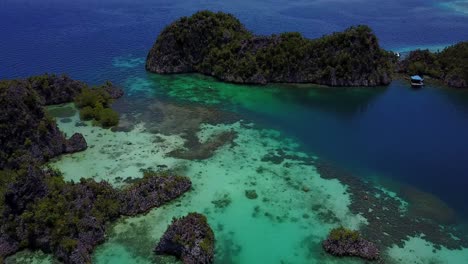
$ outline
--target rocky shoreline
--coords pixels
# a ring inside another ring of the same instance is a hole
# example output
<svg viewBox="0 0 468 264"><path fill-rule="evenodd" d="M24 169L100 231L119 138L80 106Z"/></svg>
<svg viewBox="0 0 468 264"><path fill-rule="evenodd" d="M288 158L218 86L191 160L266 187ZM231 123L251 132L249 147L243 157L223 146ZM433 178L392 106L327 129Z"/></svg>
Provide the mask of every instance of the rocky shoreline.
<svg viewBox="0 0 468 264"><path fill-rule="evenodd" d="M0 81L0 169L0 263L7 257L23 249L40 250L54 255L56 259L65 263L91 263L91 254L95 247L105 241L105 235L107 224L122 215L131 216L147 212L153 208L160 206L180 196L191 188L191 181L186 177L165 173L145 172L143 178L121 189L115 189L107 182L96 182L90 179L83 179L77 183L64 181L60 172L43 166L49 159L65 153L71 153L85 150L88 146L82 134L77 133L66 139L64 134L59 130L54 119L49 116L45 110L46 105L73 101L83 90L88 89L86 84L71 79L67 76L46 75L20 80L10 80ZM117 98L123 95L123 91L108 83L99 88L110 98ZM87 93L82 99L93 100Z"/></svg>
<svg viewBox="0 0 468 264"><path fill-rule="evenodd" d="M45 105L71 102L87 85L81 82L73 80L64 75L60 76L46 74L32 77L22 80L6 80L0 81L0 122L2 126L0 132L0 168L9 169L18 169L24 164L41 164L56 156L67 153L72 153L85 150L88 146L82 134L74 134L70 139L66 139L64 134L60 132L54 120L45 111ZM105 85L104 90L116 99L124 94L120 88L109 85Z"/></svg>

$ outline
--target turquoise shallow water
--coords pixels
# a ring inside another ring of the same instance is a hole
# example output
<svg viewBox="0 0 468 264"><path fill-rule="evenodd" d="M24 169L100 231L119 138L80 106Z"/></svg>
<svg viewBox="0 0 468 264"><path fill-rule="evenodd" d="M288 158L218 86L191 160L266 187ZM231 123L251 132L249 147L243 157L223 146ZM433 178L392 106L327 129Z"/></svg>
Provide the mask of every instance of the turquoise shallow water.
<svg viewBox="0 0 468 264"><path fill-rule="evenodd" d="M129 178L140 177L142 168L171 169L192 178L194 189L176 201L143 216L122 219L109 228L108 242L97 248L93 258L96 263L175 263L174 258L157 258L151 251L172 217L195 211L206 213L217 237L216 263L361 263L354 259L335 259L324 254L319 243L330 229L342 224L358 229L382 245L383 257L387 263L468 263L466 194L468 163L468 93L430 84L422 90L410 90L405 80L396 80L389 87L353 89L279 84L258 87L227 84L199 75L180 75L162 76L146 73L144 69L145 55L160 30L174 19L201 9L230 11L258 35L298 30L308 37L316 37L357 24L368 24L374 29L384 48L401 51L417 48L438 49L468 38L468 18L465 11L466 1L295 1L273 0L251 1L137 1L118 0L95 1L81 0L72 2L7 0L0 2L0 32L4 37L1 42L0 78L22 77L45 72L69 73L72 77L96 84L108 79L124 88L127 95L113 105L121 114L121 132L76 125L77 117L57 118L60 128L69 135L75 132L84 133L90 147L87 151L59 158L51 164L61 169L68 180L90 177L120 186ZM227 131L238 134L233 143L223 145L208 159L200 161L179 159L167 154L172 150L182 148L187 134L196 136L202 143L218 133ZM8 260L13 263L51 263L51 257L40 253L24 252ZM333 163L332 173L320 171L321 162ZM432 220L434 224L408 224L424 218ZM257 199L247 199L245 191L257 192ZM334 168L348 170L352 175L334 172Z"/></svg>
<svg viewBox="0 0 468 264"><path fill-rule="evenodd" d="M359 138L365 136L367 142L381 142L368 138L367 129L374 133L375 124L369 127L365 123L377 113L386 117L385 123L391 122L393 116L405 112L407 120L400 117L397 122L410 122L419 112L417 105L447 111L443 117L449 126L460 119L449 120L455 115L464 115L466 109L463 104L458 105L461 109L445 108L447 101L454 107L453 100L465 100L466 93L429 86L420 93L408 89L404 81L395 81L389 88L337 89L307 85L272 85L261 87L226 84L201 75L182 75L162 76L144 73L141 68L142 59L128 55L115 58L110 62L117 71L135 72L122 82L127 95L115 103L113 107L121 113L120 131L115 132L90 125L77 126L79 119L77 112L68 111L70 116L56 117L60 128L69 136L76 132L82 133L88 141L88 150L59 158L50 164L63 171L65 179L76 181L83 177L109 181L117 187L122 186L128 178L141 177L143 169L169 169L191 177L194 189L170 204L139 217L123 218L110 226L108 241L96 249L93 257L94 263L176 263L175 258L155 256L152 250L172 219L194 211L206 214L216 234L216 263L361 263L356 259L337 259L323 253L320 242L333 227L344 225L382 238L382 254L385 261L391 263L461 263L468 261L467 236L458 226L464 223L463 214L452 204L414 184L406 186L410 181L388 176L376 167L360 164L358 159L369 158L353 144L360 145ZM227 131L238 135L233 143L228 143L217 149L210 158L203 160L189 160L171 157L170 151L183 148L187 135L194 134L202 144L209 141L218 134ZM317 168L325 159L355 174L350 178L340 174L333 176L322 174ZM40 254L24 252L8 260L14 263L51 263L51 258ZM398 227L384 220L404 223L409 219L427 218L437 222L430 226ZM384 142L373 151L384 148L379 154L392 153L391 142ZM376 198L376 205L363 203L360 191ZM402 168L396 157L385 161L384 166ZM63 108L73 108L73 104L49 107L51 114ZM389 104L395 104L394 97L399 99L399 109L391 108L391 116L386 109ZM255 191L257 199L248 199L246 191ZM401 135L393 140L415 140L411 136L406 138ZM413 103L409 105L401 100L402 94ZM308 133L308 137L295 133L300 129ZM376 140L388 137L380 131ZM395 126L391 134L396 135L401 132ZM356 159L349 159L350 153L356 153ZM308 121L299 123L305 115ZM414 123L412 129L420 129ZM435 114L431 119L437 121Z"/></svg>

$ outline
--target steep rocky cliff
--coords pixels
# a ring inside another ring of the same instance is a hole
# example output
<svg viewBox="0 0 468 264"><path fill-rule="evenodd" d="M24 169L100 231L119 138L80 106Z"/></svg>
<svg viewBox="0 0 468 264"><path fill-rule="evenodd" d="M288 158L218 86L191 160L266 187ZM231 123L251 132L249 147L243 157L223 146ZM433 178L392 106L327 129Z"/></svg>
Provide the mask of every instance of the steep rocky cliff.
<svg viewBox="0 0 468 264"><path fill-rule="evenodd" d="M86 142L81 134L75 134L69 141L59 130L54 120L46 114L44 107L46 102L68 101L71 99L67 93L71 91L61 93L57 96L47 93L47 95L42 96L43 91L35 90L29 81L25 80L0 81L0 168L18 168L25 164L28 165L34 162L42 163L53 157L57 156L63 153L69 153L84 150L87 146Z"/></svg>
<svg viewBox="0 0 468 264"><path fill-rule="evenodd" d="M197 72L214 76L224 81L239 83L266 84L270 82L315 83L333 86L373 86L390 84L395 58L392 54L380 48L376 37L368 26L351 27L342 32L336 33L317 39L308 39L297 33L286 33L264 37L252 35L234 16L220 12L201 11L189 17L184 17L167 26L158 37L147 58L146 69L152 72L165 74Z"/></svg>

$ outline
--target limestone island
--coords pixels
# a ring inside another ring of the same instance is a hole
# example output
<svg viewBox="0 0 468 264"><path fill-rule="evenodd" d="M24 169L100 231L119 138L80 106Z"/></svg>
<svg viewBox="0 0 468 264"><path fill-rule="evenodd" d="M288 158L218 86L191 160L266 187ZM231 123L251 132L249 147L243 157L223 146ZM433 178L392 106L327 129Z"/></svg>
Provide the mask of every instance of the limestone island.
<svg viewBox="0 0 468 264"><path fill-rule="evenodd" d="M278 35L264 36L254 35L244 27L237 18L232 15L221 12L200 11L189 17L183 17L169 25L161 32L147 57L146 64L146 69L151 72L163 74L180 73L200 73L212 76L226 82L253 84L280 83L312 83L333 86L372 86L387 85L391 82L395 64L397 59L395 55L380 48L377 38L369 27L362 25L349 28L342 32L335 33L316 39L308 39L296 32L283 33Z"/></svg>
<svg viewBox="0 0 468 264"><path fill-rule="evenodd" d="M72 264L91 263L91 254L95 247L105 241L105 233L107 225L122 215L131 216L149 211L180 196L191 188L191 180L182 176L145 171L144 177L120 189L116 189L107 182L96 182L91 179L83 179L79 182L65 182L60 172L44 166L47 161L62 154L83 151L88 147L86 141L82 134L75 134L69 139L59 130L55 121L45 109L45 105L62 103L74 101L91 110L94 125L107 126L108 115L115 116L109 106L111 99L122 96L123 92L109 83L92 88L81 82L73 80L66 76L46 75L20 80L0 80L0 159L0 263L4 263L4 258L24 249L37 250L52 254L59 261Z"/></svg>
<svg viewBox="0 0 468 264"><path fill-rule="evenodd" d="M197 213L191 213L186 216L179 219L174 218L172 222L155 248L155 252L158 254L166 254L173 255L181 259L184 264L209 264L214 262L214 243L215 239L213 231L209 225L205 216Z"/></svg>

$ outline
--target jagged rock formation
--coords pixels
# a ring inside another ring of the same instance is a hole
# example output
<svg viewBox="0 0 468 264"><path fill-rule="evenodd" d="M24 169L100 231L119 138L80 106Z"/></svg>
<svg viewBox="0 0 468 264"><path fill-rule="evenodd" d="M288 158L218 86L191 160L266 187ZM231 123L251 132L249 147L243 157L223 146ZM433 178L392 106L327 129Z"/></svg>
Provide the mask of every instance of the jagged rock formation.
<svg viewBox="0 0 468 264"><path fill-rule="evenodd" d="M325 251L335 256L354 256L362 258L368 260L377 260L380 256L380 252L376 245L362 238L358 232L346 229L346 228L341 227L332 230L329 235L327 239L323 241L322 245Z"/></svg>
<svg viewBox="0 0 468 264"><path fill-rule="evenodd" d="M23 164L28 164L35 162L42 163L53 157L57 156L63 153L69 153L79 151L86 149L87 145L82 135L77 134L72 136L71 140L67 140L59 130L53 119L46 114L44 107L44 101L50 101L55 102L64 98L64 96L54 97L51 95L47 95L47 99L39 94L27 81L22 80L0 81L0 168L19 168Z"/></svg>
<svg viewBox="0 0 468 264"><path fill-rule="evenodd" d="M417 50L413 51L403 60L398 65L398 72L411 75L417 74L420 75L426 75L439 80L443 81L446 85L457 88L468 88L468 41L461 42L445 49L441 52L433 53L428 50Z"/></svg>
<svg viewBox="0 0 468 264"><path fill-rule="evenodd" d="M70 102L80 95L82 101L94 101L99 99L89 92L83 95L82 91L89 90L86 85L63 76L46 75L20 80L0 81L0 264L8 256L27 248L53 254L60 262L78 264L91 262L91 254L94 248L105 240L105 231L107 223L122 215L133 215L145 212L178 197L191 188L191 181L186 177L146 172L144 178L122 190L116 190L109 183L83 179L78 183L69 183L64 181L60 173L51 169L41 169L42 165L49 159L64 153L70 153L86 149L87 143L82 134L74 134L68 141L59 130L54 120L48 116L44 108L46 104ZM122 91L108 83L101 87L108 98L117 98L123 95Z"/></svg>
<svg viewBox="0 0 468 264"><path fill-rule="evenodd" d="M314 40L306 39L298 33L286 33L266 37L253 35L232 15L219 12L201 11L189 17L184 17L171 24L162 31L148 55L146 63L146 69L152 72L165 74L197 72L214 76L224 81L240 83L265 84L269 82L314 83L335 86L367 86L388 85L391 81L395 57L390 53L385 51L379 47L378 40L369 27L363 26L352 27L342 32L333 34Z"/></svg>
<svg viewBox="0 0 468 264"><path fill-rule="evenodd" d="M213 263L214 259L214 233L208 224L205 216L197 213L191 213L186 216L179 219L174 219L156 247L155 252L158 254L167 254L176 256L182 260L184 264L206 264Z"/></svg>
<svg viewBox="0 0 468 264"><path fill-rule="evenodd" d="M6 186L0 186L4 204L0 220L0 260L5 257L25 248L38 249L52 253L57 259L66 263L90 263L93 249L105 240L105 232L107 222L114 220L121 215L133 215L147 211L152 208L159 206L179 196L191 188L191 183L188 178L179 176L154 174L148 175L126 189L116 190L108 182L96 182L92 180L82 180L78 183L65 183L58 172L50 170L42 170L36 167L30 167L26 170L16 172L13 180Z"/></svg>
<svg viewBox="0 0 468 264"><path fill-rule="evenodd" d="M61 154L81 151L87 149L87 142L81 134L74 134L68 141L59 130L55 122L46 112L44 108L45 105L71 102L87 85L81 82L71 79L65 75L59 76L46 74L32 77L22 80L6 80L0 81L0 168L9 168L14 169L19 168L23 164L42 163ZM108 93L110 97L115 99L123 95L123 91L110 83L100 86Z"/></svg>

